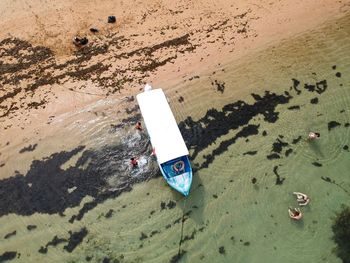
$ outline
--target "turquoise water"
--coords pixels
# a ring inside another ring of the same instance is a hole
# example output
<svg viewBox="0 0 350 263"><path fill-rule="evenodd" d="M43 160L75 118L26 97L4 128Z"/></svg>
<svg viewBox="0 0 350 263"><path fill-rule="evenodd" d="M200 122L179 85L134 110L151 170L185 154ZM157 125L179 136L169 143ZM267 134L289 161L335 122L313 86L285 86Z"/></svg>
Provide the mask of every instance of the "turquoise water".
<svg viewBox="0 0 350 263"><path fill-rule="evenodd" d="M350 200L349 153L346 146L350 144L349 138L350 94L350 21L348 16L318 29L285 41L277 45L230 64L220 66L215 73L211 72L196 79L165 89L177 119L182 125L188 116L192 117L193 124L183 126L184 136L189 146L195 170L191 195L186 199L169 188L163 178L151 179L133 186L132 190L99 203L79 220L70 223L68 219L77 214L83 204L95 199L87 194L79 204L65 209L64 216L54 213L35 213L28 215L7 214L0 218L2 237L16 229L16 234L0 241L1 254L6 251L16 251L16 262L170 262L178 257L178 262L343 262L332 251L336 245L333 241L331 228L335 213L340 211L342 204L348 205ZM110 125L110 119L101 118L85 130L87 137L77 142L87 145L94 145L97 149L106 142L110 143L127 141L134 147L143 136L135 133L133 127L125 127L116 139L105 127ZM302 208L304 216L302 221L293 221L288 216L288 206L298 206L292 191L298 191L308 194L311 199L310 205ZM85 227L87 231L81 242L70 252L65 247L70 236L69 231L78 232ZM67 129L56 134L57 140L65 137L79 128L72 122L68 122ZM142 177L142 170L130 172L125 168L123 180L131 180ZM319 131L321 139L310 143L305 139L310 131ZM66 240L53 245L47 245L56 236ZM217 89L215 81L225 84L223 92ZM120 179L117 175L110 179L110 186ZM44 245L48 248L46 253L37 252ZM152 163L144 154L142 163ZM267 100L266 91L276 95ZM27 225L36 225L35 229L28 231ZM279 159L274 159L270 156L277 152ZM239 104L230 105L238 101L243 101L245 105ZM184 98L184 102L178 101L180 95ZM258 110L266 106L266 112ZM45 144L45 137L40 144ZM47 151L47 156L53 152Z"/></svg>

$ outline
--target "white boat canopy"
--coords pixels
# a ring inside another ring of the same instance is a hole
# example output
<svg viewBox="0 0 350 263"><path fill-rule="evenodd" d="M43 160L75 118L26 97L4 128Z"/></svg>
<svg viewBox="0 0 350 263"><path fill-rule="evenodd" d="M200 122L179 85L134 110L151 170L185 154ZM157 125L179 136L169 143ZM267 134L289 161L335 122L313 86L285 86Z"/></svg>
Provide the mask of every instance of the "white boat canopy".
<svg viewBox="0 0 350 263"><path fill-rule="evenodd" d="M137 95L137 99L144 121L148 133L153 147L154 147L158 163L160 164L182 156L189 155L189 153L179 129L175 119L162 89L155 89L146 91Z"/></svg>

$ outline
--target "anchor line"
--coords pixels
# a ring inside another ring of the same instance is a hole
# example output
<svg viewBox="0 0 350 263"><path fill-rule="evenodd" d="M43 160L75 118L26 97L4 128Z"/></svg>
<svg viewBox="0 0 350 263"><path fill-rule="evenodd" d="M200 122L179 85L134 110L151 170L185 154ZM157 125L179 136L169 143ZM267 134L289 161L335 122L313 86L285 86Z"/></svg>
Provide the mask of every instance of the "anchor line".
<svg viewBox="0 0 350 263"><path fill-rule="evenodd" d="M182 218L181 223L182 223L181 228L181 234L179 243L178 256L180 256L182 242L183 240L183 232L185 219L185 215L187 198L185 196L184 206Z"/></svg>

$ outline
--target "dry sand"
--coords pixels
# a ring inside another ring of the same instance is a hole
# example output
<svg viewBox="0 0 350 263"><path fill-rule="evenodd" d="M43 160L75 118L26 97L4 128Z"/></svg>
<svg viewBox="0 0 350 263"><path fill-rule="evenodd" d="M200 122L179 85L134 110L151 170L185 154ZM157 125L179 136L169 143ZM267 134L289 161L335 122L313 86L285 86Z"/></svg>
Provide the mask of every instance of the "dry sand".
<svg viewBox="0 0 350 263"><path fill-rule="evenodd" d="M313 28L329 20L343 15L350 10L350 1L323 0L235 1L220 0L216 1L126 1L73 1L69 0L55 1L34 0L30 1L20 0L15 1L3 0L0 4L1 26L0 41L0 151L5 152L7 142L22 142L35 134L44 133L53 116L76 109L105 97L119 98L136 94L146 81L165 89L169 86L174 85L184 78L192 78L210 70L214 70L217 65L231 62L247 54L277 43L281 40ZM78 49L72 44L72 39L75 35L88 37L89 41L88 46ZM117 23L107 24L107 15L116 15ZM100 32L93 34L88 30L92 27L98 28Z"/></svg>

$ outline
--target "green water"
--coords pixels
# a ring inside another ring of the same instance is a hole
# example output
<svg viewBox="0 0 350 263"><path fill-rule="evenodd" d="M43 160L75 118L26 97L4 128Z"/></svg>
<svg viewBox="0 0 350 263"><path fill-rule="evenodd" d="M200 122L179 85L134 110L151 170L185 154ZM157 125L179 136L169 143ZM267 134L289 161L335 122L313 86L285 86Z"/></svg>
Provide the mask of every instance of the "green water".
<svg viewBox="0 0 350 263"><path fill-rule="evenodd" d="M187 200L169 188L161 177L134 186L132 191L106 201L87 213L81 221L70 224L67 219L78 211L79 207L67 209L63 218L58 215L35 214L31 216L8 215L0 218L1 229L0 234L4 235L16 229L16 237L0 240L1 251L18 251L22 256L12 261L25 262L86 262L86 256L91 257L91 262L150 262L169 262L172 257L178 254L183 214L187 213L183 226L183 241L180 248L185 252L179 262L234 262L239 263L272 262L343 262L331 252L336 245L333 241L331 227L336 212L340 211L342 204L349 204L350 180L348 172L350 168L350 153L342 148L350 143L349 137L350 129L344 126L350 119L350 20L348 16L318 29L285 41L260 53L254 54L239 62L220 66L215 74L210 73L190 82L183 83L183 91L176 93L178 86L168 88L167 92L176 118L180 121L190 115L195 121L202 117L209 108L221 109L224 105L240 100L250 103L255 102L250 93L263 94L265 89L282 95L287 90L293 97L289 104L277 105L278 119L275 123L265 122L259 114L248 123L259 125L259 134L246 138L240 138L223 153L216 156L211 164L195 173L191 194ZM62 244L48 247L48 254L41 254L37 251L55 236L66 237L69 230L78 230L84 226L88 229L88 235L72 254L65 251ZM287 210L289 206L297 206L293 191L306 192L311 198L310 204L302 209L305 218L298 222L290 220ZM193 162L202 164L204 154L209 154L223 141L233 137L239 132L240 127L219 138L199 154ZM290 145L282 150L281 159L271 160L266 159L279 135ZM305 83L314 83L327 79L328 88L324 93L308 92L303 88ZM310 130L321 132L321 139L311 143L305 140ZM211 83L214 79L225 82L225 93L217 92ZM302 92L299 96L291 89L293 77L299 81ZM281 185L275 185L276 177L273 170L278 165L278 174L285 179ZM168 204L171 200L176 202L176 207L161 209L161 202ZM327 124L334 120L342 125L329 130ZM29 232L25 227L30 224L37 224L37 229ZM320 177L330 177L337 185L324 181ZM115 211L110 218L103 217L111 208ZM288 110L288 106L300 105L300 110ZM294 151L286 158L285 154L287 147ZM320 100L317 104L311 104L310 100L316 97ZM291 144L298 136L303 136L299 143ZM256 155L242 155L248 151L257 151ZM178 95L184 96L184 103L178 103ZM253 186L251 180L254 176L258 182ZM313 162L322 163L321 167L314 166ZM266 131L268 136L262 136L262 131ZM341 78L335 75L341 71Z"/></svg>

